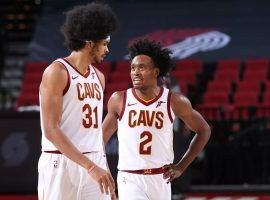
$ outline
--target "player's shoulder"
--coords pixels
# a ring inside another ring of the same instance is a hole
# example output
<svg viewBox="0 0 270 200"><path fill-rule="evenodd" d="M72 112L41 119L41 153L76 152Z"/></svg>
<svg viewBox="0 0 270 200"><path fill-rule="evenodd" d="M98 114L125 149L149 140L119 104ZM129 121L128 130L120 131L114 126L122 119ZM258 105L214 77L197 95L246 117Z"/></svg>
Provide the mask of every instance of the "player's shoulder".
<svg viewBox="0 0 270 200"><path fill-rule="evenodd" d="M125 97L126 95L126 91L128 90L123 90L121 91L116 91L111 95L110 100L116 102L121 102L125 99L123 98L127 98Z"/></svg>
<svg viewBox="0 0 270 200"><path fill-rule="evenodd" d="M44 74L49 74L60 75L64 73L66 74L67 72L67 70L65 66L62 63L55 61L53 62L49 65L46 68L43 73Z"/></svg>
<svg viewBox="0 0 270 200"><path fill-rule="evenodd" d="M97 74L97 75L103 79L105 79L105 76L104 75L99 69L92 65L93 68Z"/></svg>
<svg viewBox="0 0 270 200"><path fill-rule="evenodd" d="M59 91L66 87L66 86L68 79L68 75L67 70L63 64L59 62L52 62L44 71L42 77L41 86L44 86L54 88L56 91L58 87L59 89Z"/></svg>
<svg viewBox="0 0 270 200"><path fill-rule="evenodd" d="M191 107L191 103L189 99L183 94L179 92L171 92L171 102L172 106L175 106L180 107L178 106L185 107Z"/></svg>
<svg viewBox="0 0 270 200"><path fill-rule="evenodd" d="M47 66L43 73L42 77L44 77L41 79L53 79L57 80L57 78L59 82L60 82L66 79L67 79L68 74L67 71L66 67L61 63L59 62L52 62L51 64Z"/></svg>
<svg viewBox="0 0 270 200"><path fill-rule="evenodd" d="M118 113L119 116L120 114L122 109L125 103L125 90L121 91L117 91L112 94L108 102L108 110L112 112Z"/></svg>

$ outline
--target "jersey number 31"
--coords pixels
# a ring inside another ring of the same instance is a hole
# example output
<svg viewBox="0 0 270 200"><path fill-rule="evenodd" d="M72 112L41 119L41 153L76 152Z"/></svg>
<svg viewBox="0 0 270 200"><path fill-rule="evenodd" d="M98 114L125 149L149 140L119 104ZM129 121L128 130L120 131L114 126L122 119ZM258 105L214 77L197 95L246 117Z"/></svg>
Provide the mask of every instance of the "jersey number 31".
<svg viewBox="0 0 270 200"><path fill-rule="evenodd" d="M83 113L83 116L82 123L85 128L91 128L93 125L93 128L98 128L98 119L97 108L96 106L93 110L89 104L85 104L82 109Z"/></svg>

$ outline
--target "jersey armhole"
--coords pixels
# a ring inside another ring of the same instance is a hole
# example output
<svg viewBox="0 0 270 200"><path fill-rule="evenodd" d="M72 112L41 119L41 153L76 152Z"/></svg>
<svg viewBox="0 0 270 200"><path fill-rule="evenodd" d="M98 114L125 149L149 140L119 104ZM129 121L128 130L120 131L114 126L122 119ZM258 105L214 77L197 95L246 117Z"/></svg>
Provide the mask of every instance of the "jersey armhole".
<svg viewBox="0 0 270 200"><path fill-rule="evenodd" d="M173 122L173 121L171 109L171 95L172 95L171 91L168 92L167 103L167 110L169 118L171 122L172 124Z"/></svg>
<svg viewBox="0 0 270 200"><path fill-rule="evenodd" d="M126 104L126 96L127 90L125 90L124 93L122 105L122 107L119 117L119 122L121 120L125 110Z"/></svg>
<svg viewBox="0 0 270 200"><path fill-rule="evenodd" d="M103 93L105 89L105 85L104 87L99 76L95 67L91 65L94 70L95 73L98 79L103 90ZM105 80L103 81L105 82ZM104 84L105 84L106 83L104 83Z"/></svg>
<svg viewBox="0 0 270 200"><path fill-rule="evenodd" d="M61 59L58 59L54 61L57 62L61 63L64 67L67 73L67 79L68 77L67 83L63 91L63 96L66 94L70 86L70 77L69 72L64 63L63 64Z"/></svg>

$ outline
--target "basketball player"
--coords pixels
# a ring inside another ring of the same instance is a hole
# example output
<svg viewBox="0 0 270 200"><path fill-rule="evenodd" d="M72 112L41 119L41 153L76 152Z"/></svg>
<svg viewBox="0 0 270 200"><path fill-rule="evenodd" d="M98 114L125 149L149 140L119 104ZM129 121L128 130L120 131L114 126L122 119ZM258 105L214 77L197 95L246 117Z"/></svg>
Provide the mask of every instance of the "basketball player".
<svg viewBox="0 0 270 200"><path fill-rule="evenodd" d="M108 113L103 123L104 142L106 143L118 127L119 152L118 175L117 179L119 200L171 200L171 189L170 182L179 177L201 151L207 142L210 136L210 129L207 123L198 112L193 109L189 100L184 95L173 93L168 89L157 86L157 77L166 75L172 65L170 54L171 52L167 49L162 49L159 43L145 39L134 42L129 48L131 60L131 70L130 74L133 83L133 87L124 91L119 91L114 93L109 100L108 105ZM175 116L181 119L196 133L188 149L183 157L177 164L173 165L174 154L173 153L173 123Z"/></svg>
<svg viewBox="0 0 270 200"><path fill-rule="evenodd" d="M106 199L110 199L110 194L114 194L114 182L107 168L106 158L103 151L102 130L101 124L103 111L103 91L105 86L104 75L91 64L95 63L100 64L108 52L108 45L110 41L110 34L116 30L117 23L115 14L108 5L96 3L91 3L83 6L78 6L67 12L66 21L62 27L62 31L71 54L64 58L57 59L44 71L40 88L41 123L42 131L42 152L39 162L38 168L39 172L38 191L39 199L52 200L78 200L91 199L95 200Z"/></svg>

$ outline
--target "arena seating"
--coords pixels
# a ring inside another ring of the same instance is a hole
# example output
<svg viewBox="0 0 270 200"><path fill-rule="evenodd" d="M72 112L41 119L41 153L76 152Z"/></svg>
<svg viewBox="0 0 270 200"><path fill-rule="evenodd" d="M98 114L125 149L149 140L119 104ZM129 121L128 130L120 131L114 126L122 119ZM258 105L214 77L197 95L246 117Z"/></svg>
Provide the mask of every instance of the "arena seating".
<svg viewBox="0 0 270 200"><path fill-rule="evenodd" d="M41 81L42 74L45 69L49 64L48 62L30 62L25 65L25 69L24 80L23 84L21 88L20 94L17 100L16 107L27 106L39 105L38 95L39 85Z"/></svg>
<svg viewBox="0 0 270 200"><path fill-rule="evenodd" d="M217 62L217 68L213 76L214 78L208 82L206 90L203 96L203 102L196 106L205 118L209 120L218 120L222 117L226 119L232 119L236 120L241 119L245 120L256 117L264 117L269 116L270 112L267 112L268 108L267 101L268 97L266 91L270 89L269 78L269 61L266 59L247 59L242 66L240 60L234 59L230 59L228 60L221 60Z"/></svg>
<svg viewBox="0 0 270 200"><path fill-rule="evenodd" d="M214 72L212 78L206 81L206 86L202 93L196 93L195 98L203 100L198 105L194 105L197 110L208 120L236 119L248 119L254 117L261 117L270 116L270 92L269 69L269 61L266 59L248 59L243 62L237 59L224 59L218 61ZM121 91L131 86L130 71L130 62L122 60L115 62L103 62L101 66L95 66L104 73L106 80L104 103L105 109L108 100L114 91ZM38 91L42 73L49 62L33 62L25 64L25 69L24 80L19 97L17 100L17 107L33 105L38 105ZM189 59L185 60L180 60L176 62L176 68L172 71L172 75L176 78L183 94L189 97L190 86L197 88L197 92L202 86L197 76L207 76L204 71L203 62L199 60Z"/></svg>

